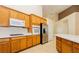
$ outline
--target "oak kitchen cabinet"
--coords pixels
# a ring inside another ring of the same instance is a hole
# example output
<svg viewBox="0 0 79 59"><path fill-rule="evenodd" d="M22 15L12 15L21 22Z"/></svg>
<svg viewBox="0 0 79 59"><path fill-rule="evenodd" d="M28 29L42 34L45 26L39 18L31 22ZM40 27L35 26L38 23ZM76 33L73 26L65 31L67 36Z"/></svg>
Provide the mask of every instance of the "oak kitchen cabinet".
<svg viewBox="0 0 79 59"><path fill-rule="evenodd" d="M26 27L30 28L31 26L30 16L26 14L24 16L25 23L25 27Z"/></svg>
<svg viewBox="0 0 79 59"><path fill-rule="evenodd" d="M61 54L62 50L62 38L58 37L56 37L56 46L57 52L58 50Z"/></svg>
<svg viewBox="0 0 79 59"><path fill-rule="evenodd" d="M73 42L73 53L79 53L79 43L77 43Z"/></svg>
<svg viewBox="0 0 79 59"><path fill-rule="evenodd" d="M0 26L9 26L9 17L10 15L9 10L2 6L0 6Z"/></svg>
<svg viewBox="0 0 79 59"><path fill-rule="evenodd" d="M35 35L31 36L33 37L33 45L41 44L40 43L40 35Z"/></svg>
<svg viewBox="0 0 79 59"><path fill-rule="evenodd" d="M20 51L20 38L16 37L18 38L11 38L11 42L10 40L11 46L11 52L16 52Z"/></svg>
<svg viewBox="0 0 79 59"><path fill-rule="evenodd" d="M41 18L40 23L47 24L47 20L43 18Z"/></svg>
<svg viewBox="0 0 79 59"><path fill-rule="evenodd" d="M31 17L32 25L40 25L40 21L42 20L39 19L41 18L33 14L31 14L30 17Z"/></svg>
<svg viewBox="0 0 79 59"><path fill-rule="evenodd" d="M62 42L62 53L72 53L72 42L65 39L63 39Z"/></svg>
<svg viewBox="0 0 79 59"><path fill-rule="evenodd" d="M31 47L32 45L33 47L33 41L32 36L26 36L27 40L27 48Z"/></svg>
<svg viewBox="0 0 79 59"><path fill-rule="evenodd" d="M21 37L20 40L20 50L21 50L28 48L25 46L27 46L27 42L26 37Z"/></svg>
<svg viewBox="0 0 79 59"><path fill-rule="evenodd" d="M40 23L42 23L47 24L47 20L46 19L36 15L32 14L31 15L31 20L33 25L40 25Z"/></svg>
<svg viewBox="0 0 79 59"><path fill-rule="evenodd" d="M30 23L29 15L27 14L22 13L14 10L10 10L10 17L13 18L17 19L22 20L24 21L25 25L24 27L28 27L29 28L31 26Z"/></svg>
<svg viewBox="0 0 79 59"><path fill-rule="evenodd" d="M19 11L17 15L18 19L23 20L25 20L25 14L20 12Z"/></svg>
<svg viewBox="0 0 79 59"><path fill-rule="evenodd" d="M15 10L9 9L10 11L10 18L16 18L14 19L24 20L24 14Z"/></svg>
<svg viewBox="0 0 79 59"><path fill-rule="evenodd" d="M37 44L40 44L40 35L35 36L37 37Z"/></svg>
<svg viewBox="0 0 79 59"><path fill-rule="evenodd" d="M36 45L37 45L37 36L35 35L32 36L33 42L33 46Z"/></svg>
<svg viewBox="0 0 79 59"><path fill-rule="evenodd" d="M14 10L10 10L10 18L13 18L18 19L18 12Z"/></svg>
<svg viewBox="0 0 79 59"><path fill-rule="evenodd" d="M1 43L0 41L0 53L10 53L10 43L9 39L0 39Z"/></svg>

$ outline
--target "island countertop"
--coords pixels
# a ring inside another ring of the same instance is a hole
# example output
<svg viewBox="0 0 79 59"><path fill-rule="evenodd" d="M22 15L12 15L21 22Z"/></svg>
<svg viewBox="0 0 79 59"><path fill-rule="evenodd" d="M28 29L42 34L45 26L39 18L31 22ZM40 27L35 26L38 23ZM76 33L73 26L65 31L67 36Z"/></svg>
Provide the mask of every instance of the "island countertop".
<svg viewBox="0 0 79 59"><path fill-rule="evenodd" d="M74 42L79 43L79 35L75 35L65 34L56 34L56 36L63 38L67 40L73 41Z"/></svg>

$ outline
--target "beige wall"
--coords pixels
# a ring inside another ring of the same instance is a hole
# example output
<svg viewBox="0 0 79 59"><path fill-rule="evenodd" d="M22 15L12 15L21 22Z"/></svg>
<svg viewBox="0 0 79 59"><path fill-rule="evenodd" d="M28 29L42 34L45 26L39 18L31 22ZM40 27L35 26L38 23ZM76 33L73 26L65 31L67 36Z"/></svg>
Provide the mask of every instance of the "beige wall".
<svg viewBox="0 0 79 59"><path fill-rule="evenodd" d="M75 12L75 13L70 14L69 16L65 17L58 22L57 23L57 33L62 34L69 34L76 35L79 31L78 27L79 28L78 26L79 22L79 14Z"/></svg>
<svg viewBox="0 0 79 59"><path fill-rule="evenodd" d="M48 23L48 40L52 40L53 39L54 31L54 27L53 20L48 18L47 17Z"/></svg>
<svg viewBox="0 0 79 59"><path fill-rule="evenodd" d="M58 19L58 15L57 14L53 16L52 19L48 18L47 17L48 27L48 37L49 41L55 39L54 36L55 38L56 30L56 22Z"/></svg>
<svg viewBox="0 0 79 59"><path fill-rule="evenodd" d="M76 14L77 13L74 13L70 15L69 14L68 18L69 30L69 34L75 34L75 33L76 29L75 31L76 27L75 24L76 16L75 18Z"/></svg>
<svg viewBox="0 0 79 59"><path fill-rule="evenodd" d="M76 23L76 35L79 35L79 12L76 12L76 20L77 18L75 25Z"/></svg>

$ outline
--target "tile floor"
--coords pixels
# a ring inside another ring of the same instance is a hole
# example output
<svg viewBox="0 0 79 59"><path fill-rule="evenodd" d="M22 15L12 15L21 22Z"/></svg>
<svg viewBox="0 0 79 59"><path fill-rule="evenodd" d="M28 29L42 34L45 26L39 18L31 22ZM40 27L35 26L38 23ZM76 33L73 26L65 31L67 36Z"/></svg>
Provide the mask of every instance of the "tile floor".
<svg viewBox="0 0 79 59"><path fill-rule="evenodd" d="M49 42L42 45L41 44L30 48L25 50L19 53L57 53L56 48L56 41L54 40L51 41L49 41Z"/></svg>

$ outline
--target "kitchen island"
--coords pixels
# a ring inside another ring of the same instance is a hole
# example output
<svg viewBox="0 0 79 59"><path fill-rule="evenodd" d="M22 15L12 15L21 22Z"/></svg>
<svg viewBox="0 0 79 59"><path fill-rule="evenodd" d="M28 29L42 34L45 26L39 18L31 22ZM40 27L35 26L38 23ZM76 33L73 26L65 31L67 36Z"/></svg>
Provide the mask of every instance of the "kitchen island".
<svg viewBox="0 0 79 59"><path fill-rule="evenodd" d="M56 48L58 52L63 53L79 53L79 36L75 35L62 34L56 34Z"/></svg>

